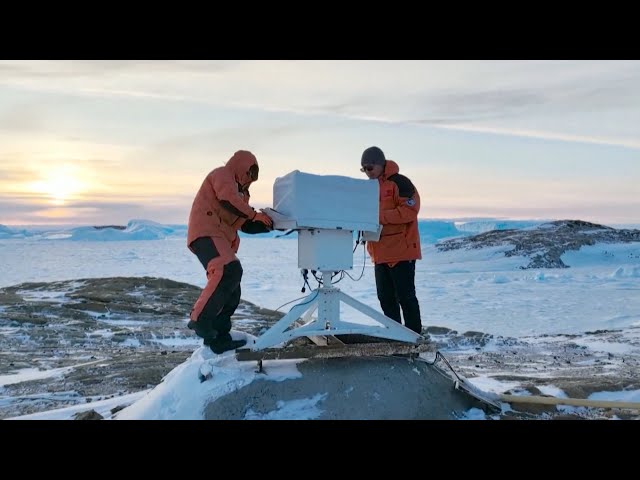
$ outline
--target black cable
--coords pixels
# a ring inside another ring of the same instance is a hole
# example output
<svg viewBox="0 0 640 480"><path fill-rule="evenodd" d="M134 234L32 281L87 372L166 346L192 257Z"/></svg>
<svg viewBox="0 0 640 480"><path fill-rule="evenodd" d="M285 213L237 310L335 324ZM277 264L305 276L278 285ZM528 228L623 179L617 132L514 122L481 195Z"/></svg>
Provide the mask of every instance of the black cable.
<svg viewBox="0 0 640 480"><path fill-rule="evenodd" d="M286 232L286 233L278 235L277 236L276 234L274 238L281 238L289 235L295 231L294 229L291 229Z"/></svg>
<svg viewBox="0 0 640 480"><path fill-rule="evenodd" d="M313 290L308 282L308 278L306 277L305 276L304 281L302 292L303 294L305 291L305 284L309 289L311 291Z"/></svg>
<svg viewBox="0 0 640 480"><path fill-rule="evenodd" d="M458 375L453 368L446 358L442 355L440 351L438 350L434 359L433 362L429 362L429 361L425 359L425 362L433 366L437 363L438 359L444 361L449 368L460 382L464 382L463 381Z"/></svg>
<svg viewBox="0 0 640 480"><path fill-rule="evenodd" d="M348 272L344 271L345 274L353 281L359 281L363 276L365 267L366 259L366 254L365 243L367 242L362 242L363 248L363 265L362 270L360 276L356 279L353 278Z"/></svg>
<svg viewBox="0 0 640 480"><path fill-rule="evenodd" d="M278 307L278 308L274 310L277 311L281 308L289 304L307 297L305 296L303 296L290 301ZM306 302L299 304L300 305L304 305L312 302L317 297L318 293L317 289L315 292L315 295L313 295L313 298Z"/></svg>
<svg viewBox="0 0 640 480"><path fill-rule="evenodd" d="M346 272L344 270L340 270L340 278L336 281L331 284L334 285L340 282L344 277Z"/></svg>
<svg viewBox="0 0 640 480"><path fill-rule="evenodd" d="M354 253L357 248L360 241L361 233L363 232L359 231L358 232L358 236L353 250L352 253Z"/></svg>
<svg viewBox="0 0 640 480"><path fill-rule="evenodd" d="M307 286L311 292L313 290L308 282L308 269L302 269L301 272L303 279L303 286L301 290L302 293L305 293L306 289Z"/></svg>

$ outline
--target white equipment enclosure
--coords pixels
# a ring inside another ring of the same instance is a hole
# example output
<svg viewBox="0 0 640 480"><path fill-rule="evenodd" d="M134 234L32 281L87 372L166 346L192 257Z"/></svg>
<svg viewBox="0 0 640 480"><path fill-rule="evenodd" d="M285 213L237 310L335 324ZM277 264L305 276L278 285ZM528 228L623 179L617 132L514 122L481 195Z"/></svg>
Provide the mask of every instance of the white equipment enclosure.
<svg viewBox="0 0 640 480"><path fill-rule="evenodd" d="M347 295L331 285L332 273L353 268L354 232L361 232L366 240L374 241L379 239L381 227L378 222L379 186L377 181L330 175L324 176L305 173L296 170L275 180L273 192L273 208L264 210L273 220L275 230L295 230L298 234L298 268L321 272L321 285L297 304L282 318L255 341L250 350L255 351L286 343L294 338L304 336L310 337L346 334L358 334L418 344L421 336L372 308ZM347 304L375 321L376 325L347 322L340 319L340 302ZM303 325L296 327L292 325L301 317ZM317 318L311 317L317 309Z"/></svg>

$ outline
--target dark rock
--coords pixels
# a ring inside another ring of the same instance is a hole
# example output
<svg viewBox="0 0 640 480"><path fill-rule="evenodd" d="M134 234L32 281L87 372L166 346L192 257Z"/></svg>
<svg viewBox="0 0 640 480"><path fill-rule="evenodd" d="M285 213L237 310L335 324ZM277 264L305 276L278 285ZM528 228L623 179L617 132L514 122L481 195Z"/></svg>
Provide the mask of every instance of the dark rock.
<svg viewBox="0 0 640 480"><path fill-rule="evenodd" d="M442 327L432 326L430 326L423 330L430 335L444 335L448 334L457 333L456 332L448 328Z"/></svg>
<svg viewBox="0 0 640 480"><path fill-rule="evenodd" d="M90 411L86 411L78 413L74 416L75 421L76 420L101 420L105 418L94 410L88 410Z"/></svg>
<svg viewBox="0 0 640 480"><path fill-rule="evenodd" d="M70 367L62 377L50 377L4 385L3 397L15 399L0 404L0 419L82 404L89 398L105 398L117 392L129 394L157 386L171 370L185 361L202 342L186 326L188 315L202 289L195 286L166 279L147 277L115 277L37 283L31 282L0 289L0 328L11 327L14 331L0 336L0 350L3 354L0 364L0 375L11 374L17 368L36 368L42 370ZM285 314L263 309L269 315L260 315L255 305L241 299L241 305L233 319L235 329L253 334L272 325ZM158 340L177 336L194 340L168 348ZM37 297L39 292L60 292L47 301L28 301L22 295ZM105 314L101 320L95 311ZM44 394L48 401L41 401Z"/></svg>
<svg viewBox="0 0 640 480"><path fill-rule="evenodd" d="M522 268L526 269L539 268L569 268L561 259L562 255L569 251L576 251L585 246L589 246L598 243L621 243L640 242L640 230L616 229L609 227L579 220L561 220L540 225L534 229L510 230L495 230L468 237L450 239L439 242L435 246L441 251L446 251L460 249L476 249L500 246L513 246L503 254L507 257L516 256L529 257L530 263Z"/></svg>

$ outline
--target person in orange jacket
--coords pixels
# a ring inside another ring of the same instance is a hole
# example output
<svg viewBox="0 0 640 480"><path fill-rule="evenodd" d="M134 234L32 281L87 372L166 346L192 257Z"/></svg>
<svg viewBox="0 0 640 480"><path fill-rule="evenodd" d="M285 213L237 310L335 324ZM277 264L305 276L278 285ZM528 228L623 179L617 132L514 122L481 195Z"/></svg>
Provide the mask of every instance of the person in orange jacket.
<svg viewBox="0 0 640 480"><path fill-rule="evenodd" d="M422 258L418 225L418 213L420 209L420 195L410 179L399 173L399 168L396 162L386 159L382 150L375 145L364 150L361 159L361 170L368 178L379 182L379 223L383 226L379 240L375 242L367 241L367 250L374 264L377 294L382 310L387 317L401 323L401 308L406 327L421 335L422 328L420 310L415 289L415 262Z"/></svg>
<svg viewBox="0 0 640 480"><path fill-rule="evenodd" d="M188 328L192 329L215 354L245 346L246 340L233 340L230 334L232 316L239 304L241 293L240 287L243 269L237 255L240 242L238 230L251 234L266 233L272 229L273 223L270 217L262 212L258 212L249 205L249 186L258 179L259 169L256 157L249 151L239 150L222 166L214 169L206 177L196 195L191 208L187 232L187 246L197 257L206 271L207 283L191 310Z"/></svg>

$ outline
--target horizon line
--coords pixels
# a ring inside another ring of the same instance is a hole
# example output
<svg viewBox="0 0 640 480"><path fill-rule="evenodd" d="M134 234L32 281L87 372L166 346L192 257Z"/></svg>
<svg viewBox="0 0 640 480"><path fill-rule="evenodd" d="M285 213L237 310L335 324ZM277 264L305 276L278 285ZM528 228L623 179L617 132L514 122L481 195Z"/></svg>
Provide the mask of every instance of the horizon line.
<svg viewBox="0 0 640 480"><path fill-rule="evenodd" d="M463 222L486 221L529 222L538 222L542 223L546 222L565 221L580 221L597 224L606 225L640 225L640 220L636 221L618 222L598 222L586 220L579 218L529 218L507 217L467 217L419 217L417 221L439 221L457 223ZM151 222L159 225L168 226L188 227L187 223L160 222L146 218L133 218L124 223L111 222L103 223L4 223L0 222L0 226L13 228L24 227L24 228L33 227L41 228L48 227L64 228L87 227L125 227L132 222Z"/></svg>

